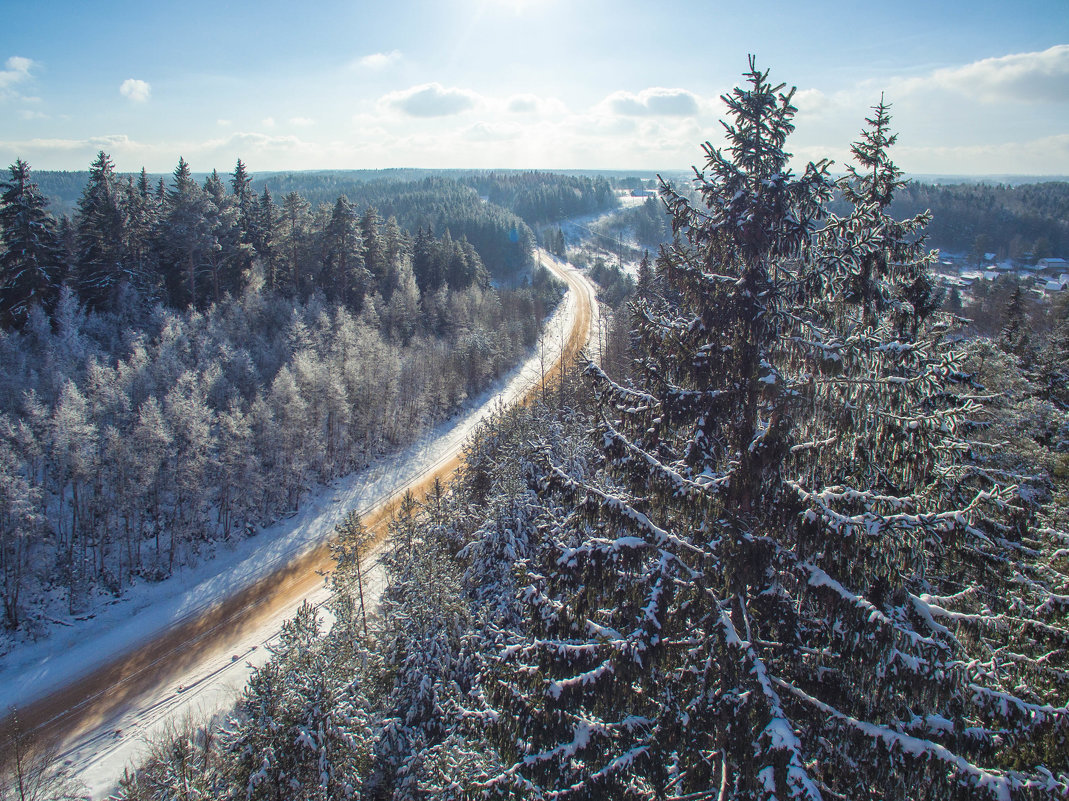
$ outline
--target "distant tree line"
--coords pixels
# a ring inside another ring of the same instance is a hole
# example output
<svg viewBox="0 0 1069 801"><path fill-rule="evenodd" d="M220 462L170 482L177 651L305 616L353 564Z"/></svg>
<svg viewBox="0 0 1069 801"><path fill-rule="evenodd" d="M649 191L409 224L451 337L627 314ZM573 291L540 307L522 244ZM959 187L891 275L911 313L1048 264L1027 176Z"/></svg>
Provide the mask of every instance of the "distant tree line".
<svg viewBox="0 0 1069 801"><path fill-rule="evenodd" d="M267 187L259 195L252 191L250 176L241 160L225 182L215 171L201 185L194 180L188 164L181 158L170 183L151 184L144 170L137 178L117 176L110 158L101 151L92 165L73 219L55 220L48 212L46 200L21 159L10 168L10 179L0 184L3 193L0 214L4 244L0 276L0 322L9 327L23 323L32 303L54 304L60 284L69 283L81 301L95 311L115 311L121 288L178 309L190 305L200 308L242 291L249 281L261 279L268 290L306 300L315 289L359 312L366 296L376 292L387 304L399 282L397 254L405 247L405 234L393 211L406 214L406 221L446 235L450 222L457 224L455 252L433 256L454 263L444 271L450 289L461 289L490 277L514 279L530 266L533 235L522 222L496 207L487 207L468 196L470 215L464 217L449 189L472 194L454 184L422 186L375 184L369 198L386 202L386 220L371 202L358 207L344 195L315 208L298 192L287 192L278 204ZM488 272L479 247L495 267Z"/></svg>
<svg viewBox="0 0 1069 801"><path fill-rule="evenodd" d="M1034 262L1038 258L1069 255L1069 182L1045 182L1012 186L980 184L938 185L911 183L895 196L890 208L896 215L909 216L928 210L934 215L927 234L932 245L947 251L972 255L979 260L986 253L994 253L998 259L1015 259ZM843 200L831 204L832 210L841 211Z"/></svg>
<svg viewBox="0 0 1069 801"><path fill-rule="evenodd" d="M618 202L610 182L603 177L569 176L539 172L491 172L471 175L463 180L491 202L509 209L533 226L606 210L616 207Z"/></svg>
<svg viewBox="0 0 1069 801"><path fill-rule="evenodd" d="M534 238L529 226L509 209L493 203L484 203L471 187L451 178L429 176L419 180L373 180L344 184L350 200L360 208L373 204L383 216L396 218L400 227L411 232L424 228L440 236L448 230L453 237L467 239L479 253L491 276L500 281L511 281L529 267ZM333 194L338 183L329 173L324 176L291 173L271 176L263 181L264 189L276 194L298 192L312 203L320 203Z"/></svg>

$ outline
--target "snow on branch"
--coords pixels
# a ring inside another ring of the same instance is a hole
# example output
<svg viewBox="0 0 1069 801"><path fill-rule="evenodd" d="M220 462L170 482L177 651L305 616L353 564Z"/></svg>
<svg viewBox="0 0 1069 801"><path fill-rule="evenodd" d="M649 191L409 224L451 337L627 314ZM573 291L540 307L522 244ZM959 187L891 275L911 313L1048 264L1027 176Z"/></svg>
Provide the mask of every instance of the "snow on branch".
<svg viewBox="0 0 1069 801"><path fill-rule="evenodd" d="M773 686L774 677L769 675L763 661L754 650L750 642L741 638L727 612L721 608L718 621L728 649L735 652L743 668L743 674L753 676L765 704L769 719L759 737L759 741L764 741L769 751L781 753L785 759L788 797L821 801L822 795L806 769L800 742L782 708L779 696ZM774 767L768 766L759 770L757 774L771 798L777 796L777 785Z"/></svg>
<svg viewBox="0 0 1069 801"><path fill-rule="evenodd" d="M646 451L631 442L606 420L603 441L604 448L618 448L635 457L648 468L648 473L659 478L669 486L676 495L690 499L704 499L709 488L718 489L728 483L727 477L714 477L701 474L705 481L695 481L687 478Z"/></svg>
<svg viewBox="0 0 1069 801"><path fill-rule="evenodd" d="M658 526L650 520L648 516L634 508L621 498L610 495L592 486L581 484L570 477L558 467L554 466L551 469L553 477L562 484L579 493L584 493L600 503L601 508L608 510L631 522L642 531L652 536L657 547L671 547L697 555L705 555L703 550ZM637 543L627 541L620 547L636 547Z"/></svg>
<svg viewBox="0 0 1069 801"><path fill-rule="evenodd" d="M817 712L815 719L830 719L839 725L878 743L889 751L897 751L919 759L932 759L942 763L971 787L984 792L996 801L1011 801L1011 791L1039 789L1064 793L1069 792L1069 785L1047 773L1039 778L1017 773L1006 773L986 770L973 764L944 746L932 741L901 733L887 727L854 718L810 695L800 688L785 681L772 677L774 683Z"/></svg>

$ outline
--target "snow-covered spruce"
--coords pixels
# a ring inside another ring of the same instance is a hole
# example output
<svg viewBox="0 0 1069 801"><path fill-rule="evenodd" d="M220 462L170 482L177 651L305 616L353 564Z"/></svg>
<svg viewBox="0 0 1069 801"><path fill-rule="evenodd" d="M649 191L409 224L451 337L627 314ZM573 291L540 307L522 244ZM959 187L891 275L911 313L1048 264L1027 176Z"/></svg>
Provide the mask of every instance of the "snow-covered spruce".
<svg viewBox="0 0 1069 801"><path fill-rule="evenodd" d="M621 385L593 365L587 370L604 406L595 440L603 447L604 470L594 477L573 475L546 460L542 490L548 548L528 576L526 621L485 676L486 717L507 768L481 784L485 796L594 799L1045 798L1069 795L1065 581L1014 486L997 483L974 463L965 436L981 405L974 386L943 338L921 235L926 218L895 221L885 211L902 178L886 153L894 140L882 100L853 150L857 165L838 186L854 210L841 219L823 211L833 189L826 161L792 174L784 146L793 127L791 98L751 64L746 85L724 98L730 113L725 150L706 145L706 170L694 179L703 207L664 187L678 241L658 260L659 297L642 297L635 307L638 385Z"/></svg>

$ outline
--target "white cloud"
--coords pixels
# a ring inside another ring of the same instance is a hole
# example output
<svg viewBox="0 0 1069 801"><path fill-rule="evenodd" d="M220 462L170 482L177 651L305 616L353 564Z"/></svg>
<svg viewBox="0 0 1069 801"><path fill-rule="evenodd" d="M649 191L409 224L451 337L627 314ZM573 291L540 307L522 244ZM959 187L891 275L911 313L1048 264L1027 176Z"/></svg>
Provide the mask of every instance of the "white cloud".
<svg viewBox="0 0 1069 801"><path fill-rule="evenodd" d="M943 174L961 174L976 173L992 175L1009 174L1037 175L1046 174L1069 174L1069 134L1057 134L1029 140L970 145L903 146L898 149L896 160L908 173Z"/></svg>
<svg viewBox="0 0 1069 801"><path fill-rule="evenodd" d="M5 69L0 70L0 89L6 88L29 78L31 69L37 66L35 62L27 58L18 56L14 56L7 59L5 63Z"/></svg>
<svg viewBox="0 0 1069 801"><path fill-rule="evenodd" d="M822 116L835 108L836 104L834 100L819 89L812 88L797 91L794 95L792 103L798 110L798 117L804 119L808 117L817 117Z"/></svg>
<svg viewBox="0 0 1069 801"><path fill-rule="evenodd" d="M120 85L119 90L123 96L134 102L141 103L148 101L151 95L151 88L150 84L143 80L128 78Z"/></svg>
<svg viewBox="0 0 1069 801"><path fill-rule="evenodd" d="M310 118L297 116L290 118L289 121L291 125L299 127L310 127L315 125L315 121Z"/></svg>
<svg viewBox="0 0 1069 801"><path fill-rule="evenodd" d="M234 133L221 137L201 140L138 141L122 134L80 138L38 138L15 141L0 141L0 159L24 158L31 162L50 162L58 164L57 169L85 169L97 152L103 150L111 155L120 171L133 171L145 165L150 171L170 172L181 153L199 171L221 166L228 169L238 157L257 166L298 169L322 168L344 162L347 154L334 150L331 144L305 142L294 136L276 136L260 133Z"/></svg>
<svg viewBox="0 0 1069 801"><path fill-rule="evenodd" d="M567 115L568 110L564 103L556 98L545 98L532 94L523 93L511 96L505 102L505 111L516 114L551 116Z"/></svg>
<svg viewBox="0 0 1069 801"><path fill-rule="evenodd" d="M19 112L20 118L24 120L39 119L46 119L50 116L43 112L30 109L24 109Z"/></svg>
<svg viewBox="0 0 1069 801"><path fill-rule="evenodd" d="M220 127L230 127L233 121L226 119L217 119L216 124Z"/></svg>
<svg viewBox="0 0 1069 801"><path fill-rule="evenodd" d="M108 135L91 137L87 140L91 145L100 147L111 148L122 148L141 147L125 134L110 134Z"/></svg>
<svg viewBox="0 0 1069 801"><path fill-rule="evenodd" d="M266 117L261 121L261 125L266 128L271 128L275 127L276 122L273 117Z"/></svg>
<svg viewBox="0 0 1069 801"><path fill-rule="evenodd" d="M61 151L70 151L91 146L89 140L81 140L50 138L37 138L28 140L0 142L0 148L13 151L23 151L34 153Z"/></svg>
<svg viewBox="0 0 1069 801"><path fill-rule="evenodd" d="M928 85L935 88L943 88L990 102L1005 100L1028 102L1069 102L1069 45L1058 45L1043 51L1017 54L985 59L962 66L937 70L927 79L914 79L908 82L909 88L918 89Z"/></svg>
<svg viewBox="0 0 1069 801"><path fill-rule="evenodd" d="M522 133L523 127L515 124L480 121L459 132L464 138L473 141L506 141L514 139Z"/></svg>
<svg viewBox="0 0 1069 801"><path fill-rule="evenodd" d="M379 52L366 55L352 62L350 66L354 68L359 68L376 71L383 70L401 60L403 54L398 50L394 50L387 52Z"/></svg>
<svg viewBox="0 0 1069 801"><path fill-rule="evenodd" d="M601 105L612 113L625 116L696 116L700 108L698 96L688 90L675 88L652 87L644 90L636 94L624 91L618 91L608 96Z"/></svg>
<svg viewBox="0 0 1069 801"><path fill-rule="evenodd" d="M474 108L480 99L477 94L469 90L442 87L437 81L384 95L379 102L380 108L390 109L415 117L437 117L454 115Z"/></svg>
<svg viewBox="0 0 1069 801"><path fill-rule="evenodd" d="M197 145L197 149L210 152L235 150L245 153L250 153L272 151L297 151L310 148L309 144L292 135L273 136L257 132L236 132L223 139L212 139Z"/></svg>

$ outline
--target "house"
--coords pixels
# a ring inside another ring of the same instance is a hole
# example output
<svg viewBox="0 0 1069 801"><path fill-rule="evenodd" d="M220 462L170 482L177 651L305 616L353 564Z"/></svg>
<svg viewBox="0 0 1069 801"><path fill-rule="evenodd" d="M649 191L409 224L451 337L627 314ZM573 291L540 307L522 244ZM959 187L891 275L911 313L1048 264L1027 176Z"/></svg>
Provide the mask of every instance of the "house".
<svg viewBox="0 0 1069 801"><path fill-rule="evenodd" d="M1069 263L1063 258L1042 258L1037 261L1036 266L1037 270L1043 275L1049 278L1055 278L1065 272L1069 267Z"/></svg>

